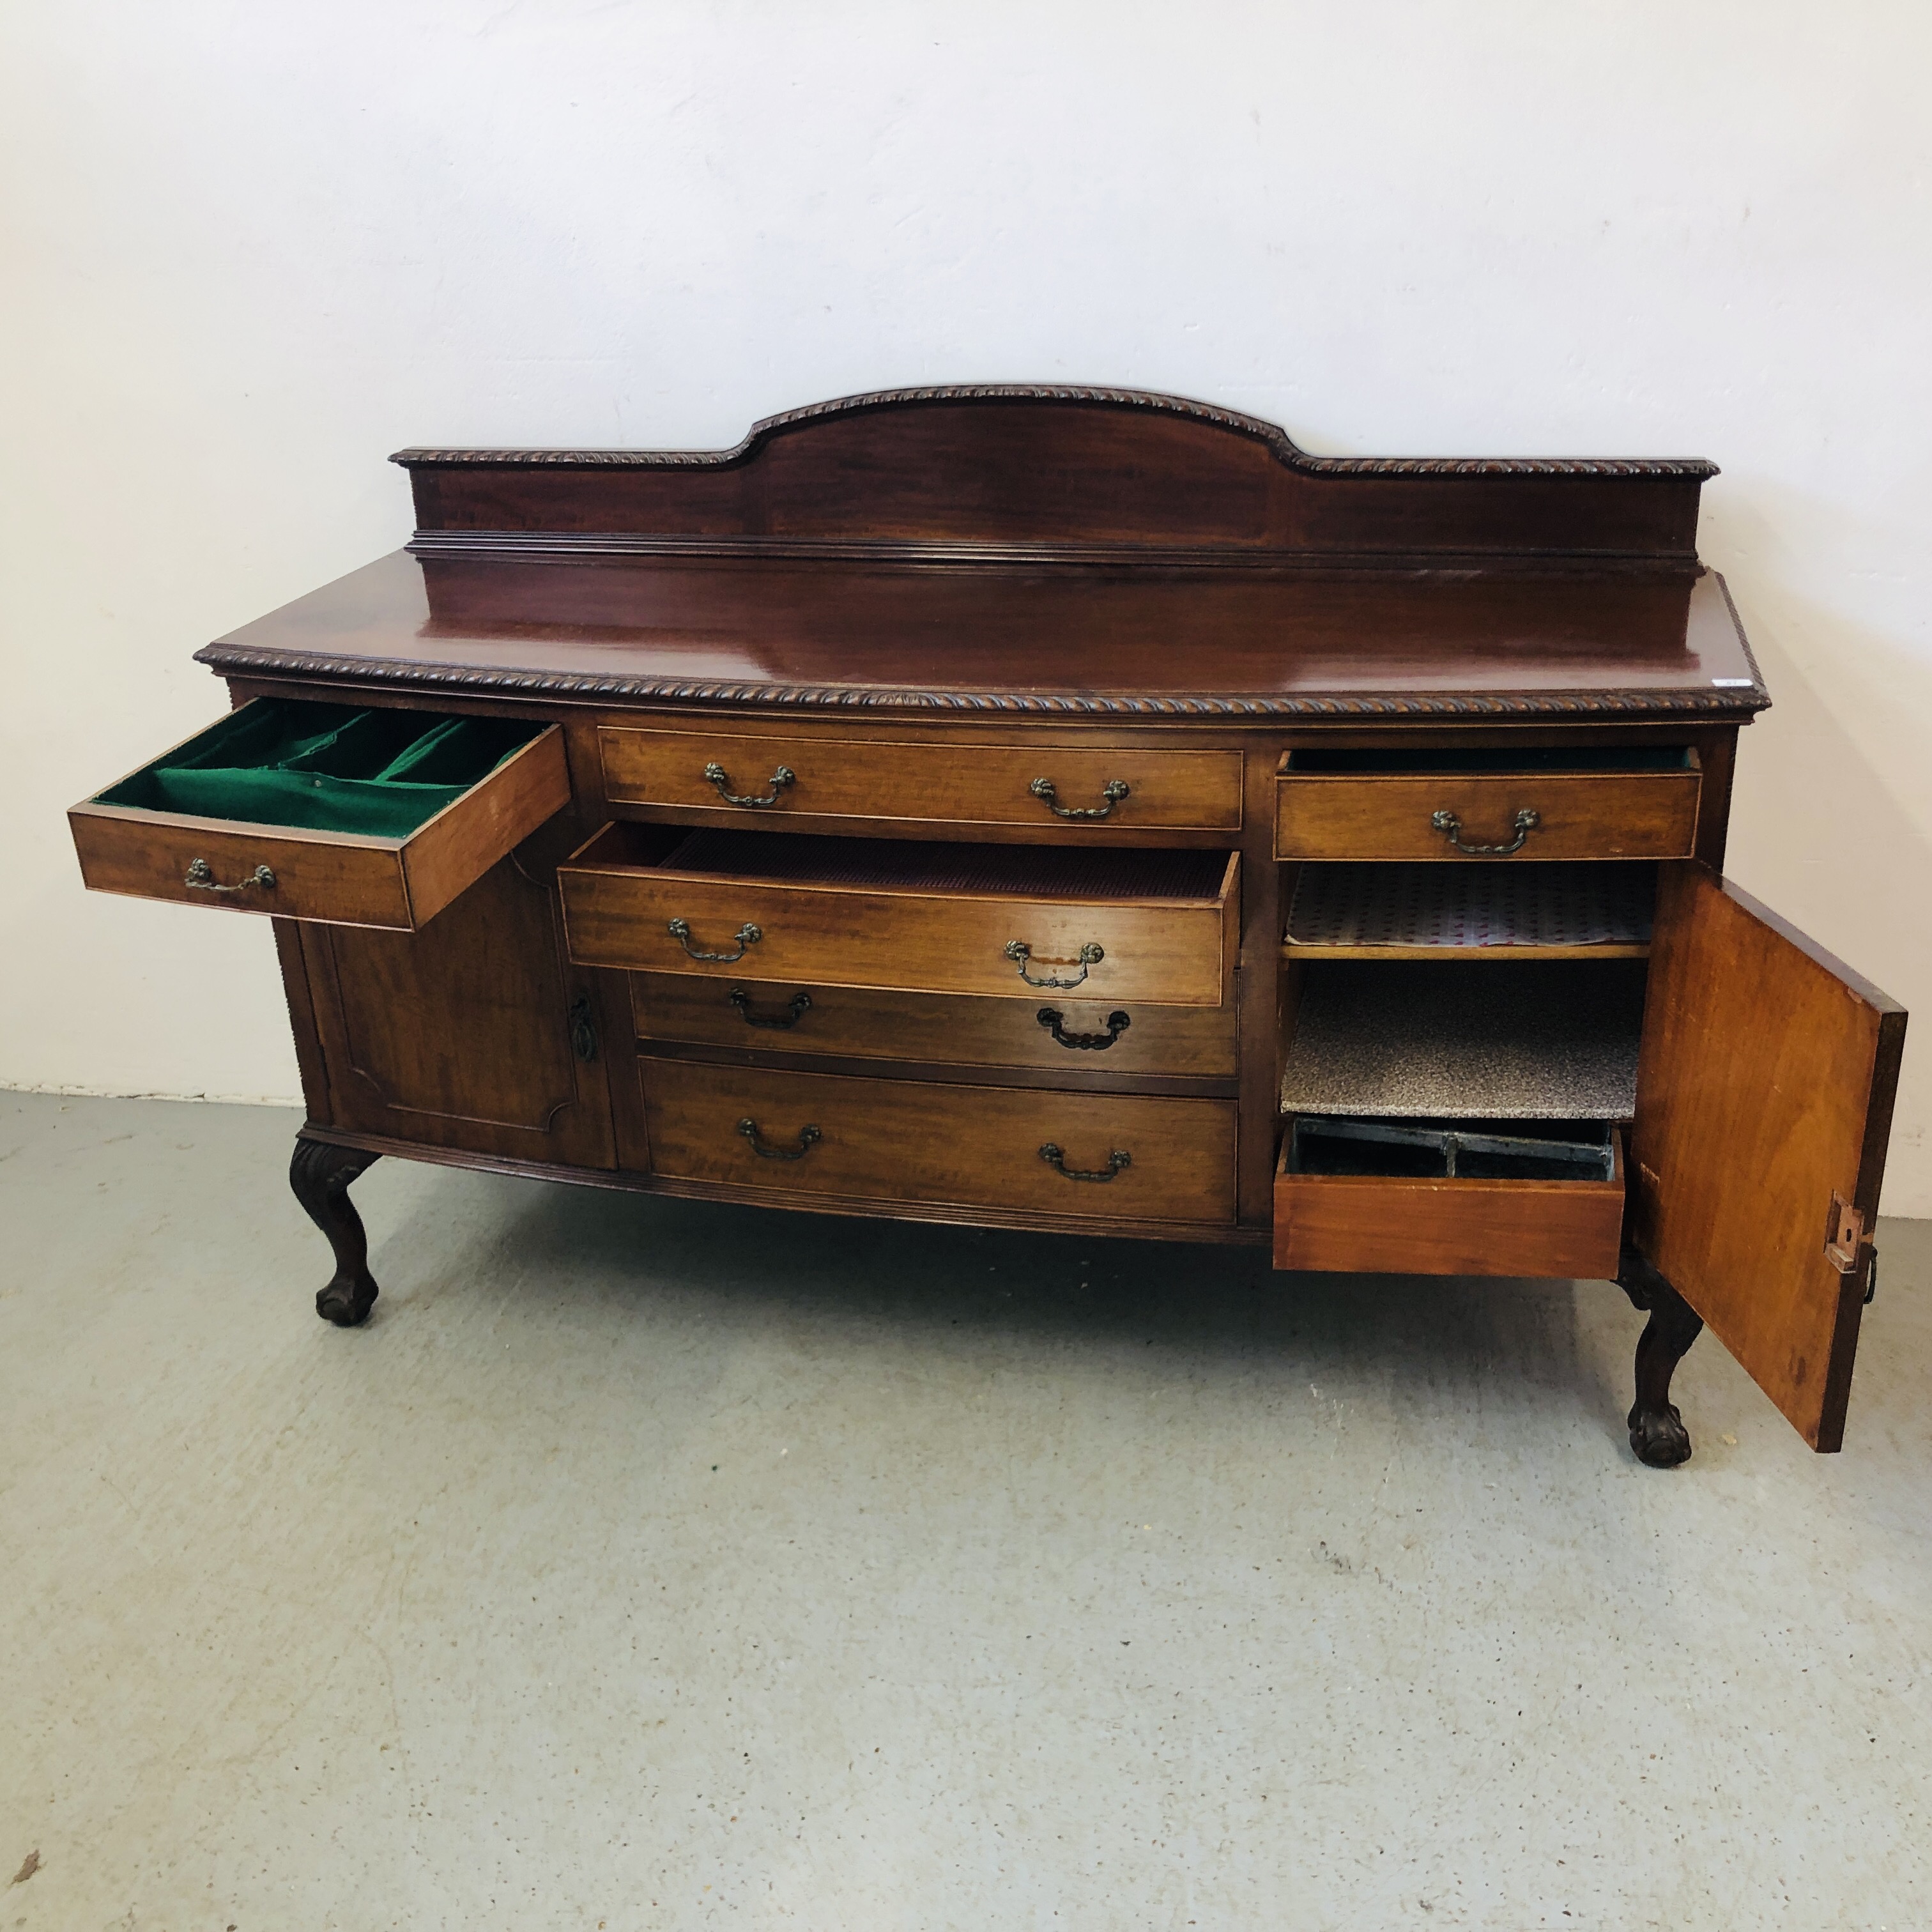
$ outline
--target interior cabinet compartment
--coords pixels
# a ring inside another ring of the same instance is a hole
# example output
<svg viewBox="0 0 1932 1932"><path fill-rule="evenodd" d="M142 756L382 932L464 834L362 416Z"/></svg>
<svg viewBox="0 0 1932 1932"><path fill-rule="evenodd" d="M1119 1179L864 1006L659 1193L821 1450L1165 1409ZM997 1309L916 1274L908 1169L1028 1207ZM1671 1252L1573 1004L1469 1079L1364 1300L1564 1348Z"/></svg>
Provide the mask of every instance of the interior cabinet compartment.
<svg viewBox="0 0 1932 1932"><path fill-rule="evenodd" d="M621 821L607 826L559 871L572 958L580 964L754 981L1027 998L1073 993L1083 1000L1220 1006L1230 998L1237 949L1238 855L1215 851L956 844L704 830L668 842L662 828Z"/></svg>
<svg viewBox="0 0 1932 1932"><path fill-rule="evenodd" d="M1276 773L1276 856L1286 859L1441 862L1458 860L1670 859L1693 853L1702 776L1693 748L1634 745L1548 748L1298 748L1286 755Z"/></svg>
<svg viewBox="0 0 1932 1932"><path fill-rule="evenodd" d="M561 730L524 718L461 716L276 698L254 700L73 808L68 818L88 887L190 904L346 924L412 930L427 921L570 802L569 784Z"/></svg>
<svg viewBox="0 0 1932 1932"><path fill-rule="evenodd" d="M1625 1194L1620 1127L1634 1113L1646 986L1640 962L1538 962L1490 971L1454 963L1323 962L1300 972L1280 1093L1286 1124L1275 1188L1274 1244L1276 1265L1287 1268L1591 1278L1616 1274Z"/></svg>
<svg viewBox="0 0 1932 1932"><path fill-rule="evenodd" d="M1457 963L1403 964L1339 961L1309 965L1300 975L1294 1027L1285 1054L1280 1096L1282 1113L1424 1118L1629 1120L1634 1113L1646 974L1641 962L1537 962L1489 970Z"/></svg>
<svg viewBox="0 0 1932 1932"><path fill-rule="evenodd" d="M1301 958L1404 959L1453 953L1459 958L1520 961L1541 958L1642 958L1648 954L1652 935L1656 869L1652 866L1558 863L1454 868L1420 864L1333 862L1304 865L1298 869L1286 923L1284 950Z"/></svg>
<svg viewBox="0 0 1932 1932"><path fill-rule="evenodd" d="M1242 822L1242 758L1240 752L1057 745L896 740L635 727L604 727L598 735L606 796L613 804L859 820L932 822L958 826L1065 826L1066 836L1138 827L1235 831Z"/></svg>

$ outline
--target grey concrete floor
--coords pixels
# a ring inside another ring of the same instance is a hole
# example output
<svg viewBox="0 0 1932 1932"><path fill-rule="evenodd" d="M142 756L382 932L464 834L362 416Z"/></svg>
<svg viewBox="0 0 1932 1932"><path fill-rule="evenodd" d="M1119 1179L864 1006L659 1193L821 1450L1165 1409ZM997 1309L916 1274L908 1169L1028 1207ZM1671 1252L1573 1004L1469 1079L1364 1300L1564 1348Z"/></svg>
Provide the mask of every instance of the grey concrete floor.
<svg viewBox="0 0 1932 1932"><path fill-rule="evenodd" d="M9 1096L1 1101L0 1928L860 1928L1923 1927L1932 1923L1928 1647L1932 1647L1932 1224L1888 1223L1885 1290L1868 1320L1846 1454L1814 1457L1708 1337L1678 1377L1696 1456L1672 1474L1636 1466L1621 1425L1638 1318L1610 1286L1275 1277L1256 1254L740 1212L383 1162L358 1184L382 1296L365 1330L334 1331L310 1311L326 1253L284 1186L294 1115L271 1109Z"/></svg>

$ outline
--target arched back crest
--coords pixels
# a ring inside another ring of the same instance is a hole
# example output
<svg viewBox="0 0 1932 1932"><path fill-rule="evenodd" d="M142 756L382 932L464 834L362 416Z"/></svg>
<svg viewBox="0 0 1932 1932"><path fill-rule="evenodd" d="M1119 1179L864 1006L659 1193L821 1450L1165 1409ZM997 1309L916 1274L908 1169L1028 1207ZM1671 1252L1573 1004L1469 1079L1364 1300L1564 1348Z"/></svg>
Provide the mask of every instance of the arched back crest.
<svg viewBox="0 0 1932 1932"><path fill-rule="evenodd" d="M1697 460L1317 458L1301 452L1277 426L1199 402L1130 390L1001 385L885 391L812 406L760 422L735 448L716 452L410 448L394 457L412 476L420 554L756 554L969 560L1002 555L1069 562L1228 562L1618 558L1683 567L1694 561L1699 490L1714 467Z"/></svg>

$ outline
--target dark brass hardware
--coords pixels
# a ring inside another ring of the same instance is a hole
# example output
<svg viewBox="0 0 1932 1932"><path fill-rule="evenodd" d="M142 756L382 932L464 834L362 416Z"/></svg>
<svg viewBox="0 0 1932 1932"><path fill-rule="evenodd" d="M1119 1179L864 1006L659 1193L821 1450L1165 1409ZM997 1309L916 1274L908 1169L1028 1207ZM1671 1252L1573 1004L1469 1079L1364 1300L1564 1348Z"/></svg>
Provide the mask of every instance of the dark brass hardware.
<svg viewBox="0 0 1932 1932"><path fill-rule="evenodd" d="M1516 836L1510 843L1491 845L1465 844L1460 838L1461 824L1457 815L1447 810L1438 810L1431 814L1431 827L1443 834L1451 848L1468 856L1510 856L1522 848L1529 832L1540 825L1540 814L1534 808L1525 808L1517 810L1512 821Z"/></svg>
<svg viewBox="0 0 1932 1932"><path fill-rule="evenodd" d="M1031 958L1030 946L1024 941L1016 940L1010 941L1004 948L1005 956L1016 962L1021 977L1028 985L1045 989L1065 990L1076 987L1087 980L1089 968L1104 959L1104 951L1098 944L1090 942L1082 946L1075 962L1082 969L1076 976L1067 980L1051 976L1035 979L1026 969ZM1050 964L1070 963L1063 961L1045 962Z"/></svg>
<svg viewBox="0 0 1932 1932"><path fill-rule="evenodd" d="M737 1123L737 1132L751 1142L753 1151L760 1157L790 1161L801 1160L823 1137L820 1129L808 1124L800 1130L798 1136L799 1144L795 1150L766 1145L761 1139L757 1123L748 1117Z"/></svg>
<svg viewBox="0 0 1932 1932"><path fill-rule="evenodd" d="M1057 817L1068 820L1099 820L1110 818L1116 805L1130 796L1130 788L1126 782L1118 780L1108 781L1102 789L1104 804L1092 808L1067 808L1057 802L1057 788L1053 781L1043 776L1033 779L1029 787L1030 794L1044 802Z"/></svg>
<svg viewBox="0 0 1932 1932"><path fill-rule="evenodd" d="M734 794L730 789L729 774L716 761L706 764L703 776L713 784L724 801L736 806L757 808L770 807L778 802L781 791L796 782L796 774L790 767L780 764L769 782L767 792L760 796Z"/></svg>
<svg viewBox="0 0 1932 1932"><path fill-rule="evenodd" d="M1866 1216L1834 1191L1831 1198L1824 1240L1824 1255L1842 1275L1855 1274L1860 1264L1859 1249L1866 1240Z"/></svg>
<svg viewBox="0 0 1932 1932"><path fill-rule="evenodd" d="M1064 1030L1064 1016L1058 1010L1048 1006L1040 1009L1036 1015L1037 1024L1049 1030L1054 1041L1065 1048L1103 1051L1111 1048L1132 1023L1129 1012L1118 1010L1107 1016L1106 1032L1070 1034Z"/></svg>
<svg viewBox="0 0 1932 1932"><path fill-rule="evenodd" d="M1115 1150L1109 1154L1106 1171L1072 1169L1065 1166L1063 1150L1056 1144L1050 1142L1042 1144L1039 1150L1040 1157L1069 1180L1101 1183L1109 1182L1131 1163L1131 1154L1124 1150Z"/></svg>
<svg viewBox="0 0 1932 1932"><path fill-rule="evenodd" d="M737 951L728 953L704 951L692 945L689 925L682 918L674 918L668 922L668 929L670 934L680 940L688 955L694 960L710 963L734 963L742 958L749 946L763 938L761 928L750 922L742 925L736 934Z"/></svg>
<svg viewBox="0 0 1932 1932"><path fill-rule="evenodd" d="M571 1024L571 1040L574 1053L580 1061L588 1064L596 1060L598 1048L598 1036L592 1017L590 1001L587 997L580 997L572 1004L568 1016Z"/></svg>
<svg viewBox="0 0 1932 1932"><path fill-rule="evenodd" d="M277 883L274 872L266 864L258 865L248 877L236 884L217 884L212 866L205 858L194 858L187 869L184 882L188 887L224 895L238 894L256 887L265 891L274 890Z"/></svg>
<svg viewBox="0 0 1932 1932"><path fill-rule="evenodd" d="M752 1012L749 994L743 988L734 988L728 995L728 1002L748 1026L778 1030L790 1030L813 1005L809 994L802 990L794 995L783 1014L760 1014Z"/></svg>

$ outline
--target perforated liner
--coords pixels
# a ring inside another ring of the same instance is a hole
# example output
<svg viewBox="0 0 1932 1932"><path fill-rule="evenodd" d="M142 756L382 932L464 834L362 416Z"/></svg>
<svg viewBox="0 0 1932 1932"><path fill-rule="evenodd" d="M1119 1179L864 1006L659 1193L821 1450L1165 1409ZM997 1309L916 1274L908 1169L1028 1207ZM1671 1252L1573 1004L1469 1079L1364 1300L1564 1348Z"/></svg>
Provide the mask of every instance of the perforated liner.
<svg viewBox="0 0 1932 1932"><path fill-rule="evenodd" d="M1437 863L1312 863L1301 868L1287 922L1287 937L1292 944L1331 946L1406 946L1460 948L1646 944L1650 938L1655 872L1647 864L1622 862Z"/></svg>
<svg viewBox="0 0 1932 1932"><path fill-rule="evenodd" d="M1330 962L1308 965L1280 1093L1283 1112L1403 1118L1627 1120L1634 1115L1644 973L1642 962L1525 962L1511 965Z"/></svg>
<svg viewBox="0 0 1932 1932"><path fill-rule="evenodd" d="M807 834L701 830L682 841L662 862L667 868L731 878L952 892L999 893L1078 899L1142 898L1213 899L1228 862L1226 854L1212 850L981 845L938 842L844 838Z"/></svg>

